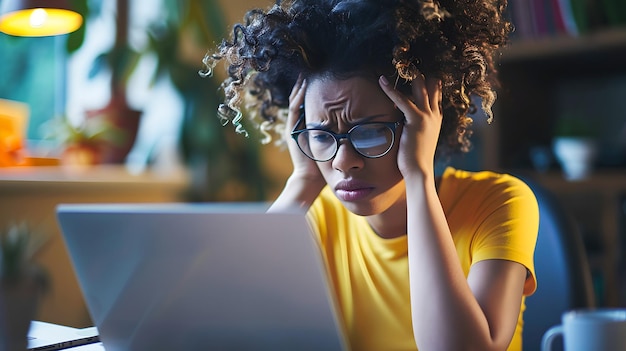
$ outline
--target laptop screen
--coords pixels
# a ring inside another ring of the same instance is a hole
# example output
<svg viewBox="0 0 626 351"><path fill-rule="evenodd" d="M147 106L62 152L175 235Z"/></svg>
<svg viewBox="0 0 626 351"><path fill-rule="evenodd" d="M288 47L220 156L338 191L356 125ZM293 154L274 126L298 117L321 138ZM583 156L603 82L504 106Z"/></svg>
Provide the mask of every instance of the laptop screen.
<svg viewBox="0 0 626 351"><path fill-rule="evenodd" d="M71 260L90 312L106 349L227 349L246 350L283 349L306 350L345 350L345 340L320 252L303 213L265 213L266 204L214 204L62 204L57 209L58 219Z"/></svg>

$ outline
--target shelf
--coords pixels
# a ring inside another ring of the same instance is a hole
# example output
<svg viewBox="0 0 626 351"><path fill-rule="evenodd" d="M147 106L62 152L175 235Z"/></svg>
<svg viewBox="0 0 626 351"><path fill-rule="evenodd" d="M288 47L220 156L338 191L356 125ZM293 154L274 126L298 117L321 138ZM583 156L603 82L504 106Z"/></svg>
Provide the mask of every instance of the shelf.
<svg viewBox="0 0 626 351"><path fill-rule="evenodd" d="M514 41L502 51L498 67L501 86L496 103L496 135L486 149L497 150L493 167L531 178L553 193L571 215L580 229L589 255L590 263L596 279L597 301L601 306L626 306L626 283L622 283L626 270L626 232L626 159L613 154L622 147L620 130L624 129L622 98L626 92L626 27L601 29L578 37L563 36ZM567 181L560 170L553 168L547 173L537 173L533 168L530 152L534 147L543 147L549 150L558 118L572 109L594 116L594 122L604 128L599 137L603 140L602 156L611 155L611 162L602 162L589 178L578 181Z"/></svg>
<svg viewBox="0 0 626 351"><path fill-rule="evenodd" d="M188 175L182 172L161 173L153 170L134 173L124 166L108 165L77 167L71 168L59 166L20 167L6 168L0 168L0 193L7 195L14 193L30 193L72 191L80 191L80 189L87 189L91 192L108 192L113 186L117 189L126 189L126 191L139 192L151 191L156 192L172 192L185 190L189 183Z"/></svg>
<svg viewBox="0 0 626 351"><path fill-rule="evenodd" d="M608 59L608 57L602 57L600 55L611 52L613 56L617 52L626 53L626 28L620 27L599 30L595 32L578 37L566 36L557 36L532 39L512 41L510 45L502 51L501 63L510 63L546 60L575 59L581 56L594 56L600 59Z"/></svg>
<svg viewBox="0 0 626 351"><path fill-rule="evenodd" d="M580 192L581 190L607 194L616 196L620 193L626 193L626 170L600 170L595 172L587 178L575 181L569 181L564 178L561 172L556 172L542 173L532 172L532 177L551 190L562 193L576 192Z"/></svg>
<svg viewBox="0 0 626 351"><path fill-rule="evenodd" d="M621 145L619 131L626 127L620 119L623 114L620 97L626 92L626 43L626 26L602 29L579 37L565 36L516 41L503 51L498 69L501 86L494 109L501 118L497 118L499 143L493 147L498 150L498 166L505 168L533 167L528 151L535 146L550 147L557 119L573 110L592 115L596 112L600 114L594 122L599 125L598 136L603 140L600 158L601 165L607 167L626 167L626 161L618 155Z"/></svg>

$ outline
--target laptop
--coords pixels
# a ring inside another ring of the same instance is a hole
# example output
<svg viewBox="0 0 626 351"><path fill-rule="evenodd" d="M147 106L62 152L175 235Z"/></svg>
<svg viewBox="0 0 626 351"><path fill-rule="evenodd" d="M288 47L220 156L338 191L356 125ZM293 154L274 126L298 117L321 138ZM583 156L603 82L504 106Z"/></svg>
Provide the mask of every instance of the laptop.
<svg viewBox="0 0 626 351"><path fill-rule="evenodd" d="M96 327L81 328L77 328L39 321L31 321L28 336L27 350L32 351L47 350L45 351L61 350L81 345L96 343L99 341L98 332Z"/></svg>
<svg viewBox="0 0 626 351"><path fill-rule="evenodd" d="M87 306L106 350L345 350L347 345L320 250L303 213L265 213L268 204L230 203L173 203L169 204L62 204L57 207L57 219Z"/></svg>

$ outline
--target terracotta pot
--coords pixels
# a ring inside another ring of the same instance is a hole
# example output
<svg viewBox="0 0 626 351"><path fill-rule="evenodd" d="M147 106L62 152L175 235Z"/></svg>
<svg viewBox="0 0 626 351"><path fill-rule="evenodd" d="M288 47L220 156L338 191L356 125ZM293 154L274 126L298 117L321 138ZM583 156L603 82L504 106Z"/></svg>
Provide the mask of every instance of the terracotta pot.
<svg viewBox="0 0 626 351"><path fill-rule="evenodd" d="M102 157L103 151L101 145L83 144L74 144L66 147L61 154L61 163L65 166L90 166L102 163Z"/></svg>
<svg viewBox="0 0 626 351"><path fill-rule="evenodd" d="M104 144L99 162L103 163L121 164L125 162L126 157L134 145L139 127L142 111L133 109L129 106L125 97L121 94L114 94L108 104L101 109L86 111L86 118L99 118L103 119L119 129L121 137L119 141L111 142Z"/></svg>

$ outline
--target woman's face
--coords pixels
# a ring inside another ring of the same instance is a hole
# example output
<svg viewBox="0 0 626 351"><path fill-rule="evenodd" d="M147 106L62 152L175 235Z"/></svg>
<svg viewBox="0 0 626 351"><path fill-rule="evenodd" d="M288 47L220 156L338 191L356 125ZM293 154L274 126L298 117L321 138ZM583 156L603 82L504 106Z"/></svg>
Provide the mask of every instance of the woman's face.
<svg viewBox="0 0 626 351"><path fill-rule="evenodd" d="M395 204L405 201L405 189L397 163L398 143L402 126L397 126L393 146L387 154L378 158L367 158L358 153L347 139L342 139L335 157L326 162L317 162L318 166L327 183L347 209L359 215L368 216L382 213ZM367 122L397 122L402 120L403 116L381 89L377 82L360 77L339 80L327 78L315 79L308 82L305 101L306 128L321 128L336 133L346 133L355 126Z"/></svg>

